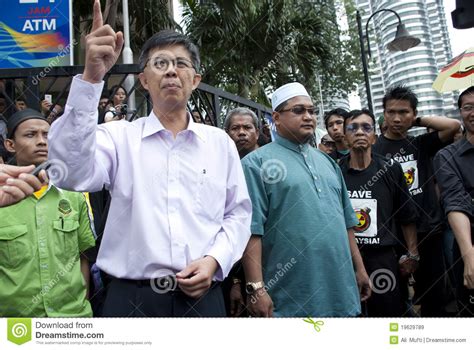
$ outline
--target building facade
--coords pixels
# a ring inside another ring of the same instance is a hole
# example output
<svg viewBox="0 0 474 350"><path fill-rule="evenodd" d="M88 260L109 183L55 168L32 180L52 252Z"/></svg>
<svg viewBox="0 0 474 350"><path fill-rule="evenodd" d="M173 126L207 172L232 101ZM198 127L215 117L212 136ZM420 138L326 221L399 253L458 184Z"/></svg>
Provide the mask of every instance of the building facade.
<svg viewBox="0 0 474 350"><path fill-rule="evenodd" d="M356 5L361 14L364 29L370 15L380 9L390 9L396 11L400 16L409 33L422 41L419 45L404 52L390 52L386 47L388 43L394 39L398 22L397 18L392 12L384 11L374 16L369 25L369 32L372 57L369 61L369 72L375 116L382 116L383 110L382 101L385 91L393 85L404 85L411 88L417 94L419 101L418 111L420 116L435 115L443 115L453 117L459 116L456 106L457 100L457 94L452 92L440 94L433 89L432 85L442 67L446 65L452 58L452 52L448 32L446 19L442 0L355 0ZM359 89L362 105L367 106L366 87L362 84Z"/></svg>

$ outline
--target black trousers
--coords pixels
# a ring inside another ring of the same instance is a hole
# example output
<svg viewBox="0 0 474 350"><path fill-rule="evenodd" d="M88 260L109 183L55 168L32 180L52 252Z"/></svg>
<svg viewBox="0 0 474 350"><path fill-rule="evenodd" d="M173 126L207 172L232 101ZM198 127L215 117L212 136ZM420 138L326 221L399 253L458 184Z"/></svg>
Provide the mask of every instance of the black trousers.
<svg viewBox="0 0 474 350"><path fill-rule="evenodd" d="M102 317L225 317L226 313L222 291L220 283L213 283L210 288L202 297L195 299L188 296L178 289L164 293L159 293L151 287L151 283L113 278L108 285L104 304L102 312Z"/></svg>
<svg viewBox="0 0 474 350"><path fill-rule="evenodd" d="M400 282L398 262L398 257L394 247L379 247L375 248L361 248L361 255L368 275L372 277L373 291L371 296L366 302L362 304L362 312L365 316L374 317L398 317L402 316L403 310L403 306L401 290L403 287Z"/></svg>
<svg viewBox="0 0 474 350"><path fill-rule="evenodd" d="M432 233L428 236L418 233L418 248L420 256L420 263L419 268L415 274L415 295L413 303L421 305L421 317L446 317L447 315L445 308L446 304L449 300L449 290L448 285L449 277L444 259L444 252L443 235L441 231L436 233Z"/></svg>
<svg viewBox="0 0 474 350"><path fill-rule="evenodd" d="M453 250L454 271L456 278L456 287L458 310L458 316L465 317L474 317L474 290L467 289L464 285L464 265L459 248L458 244L455 242ZM471 237L474 239L474 232Z"/></svg>

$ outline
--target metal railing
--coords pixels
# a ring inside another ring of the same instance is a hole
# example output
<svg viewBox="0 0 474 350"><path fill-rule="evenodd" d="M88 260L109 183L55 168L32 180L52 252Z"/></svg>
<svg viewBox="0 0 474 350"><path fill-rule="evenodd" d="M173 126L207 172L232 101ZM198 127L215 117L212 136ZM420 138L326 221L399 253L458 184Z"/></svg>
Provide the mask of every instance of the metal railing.
<svg viewBox="0 0 474 350"><path fill-rule="evenodd" d="M15 100L21 98L25 100L28 107L40 110L42 101L45 95L53 95L50 113L56 103L64 106L68 95L73 76L83 73L84 66L67 66L65 67L25 68L11 69L0 69L0 93L3 89L3 95L6 101L6 106L4 114L6 118L16 111ZM193 93L188 105L189 111L197 111L195 120L220 127L222 128L226 113L234 107L247 107L255 112L264 126L266 114L271 114L270 108L204 83L201 83ZM126 91L129 97L133 92L135 96L135 110L129 112L127 119L131 121L137 118L146 116L150 113L152 106L148 93L141 85L138 78L140 71L137 64L120 64L113 67L104 78L105 83L104 87L110 89L111 86L119 85L124 86L128 75L134 76L134 85ZM111 91L104 90L104 94L112 101Z"/></svg>

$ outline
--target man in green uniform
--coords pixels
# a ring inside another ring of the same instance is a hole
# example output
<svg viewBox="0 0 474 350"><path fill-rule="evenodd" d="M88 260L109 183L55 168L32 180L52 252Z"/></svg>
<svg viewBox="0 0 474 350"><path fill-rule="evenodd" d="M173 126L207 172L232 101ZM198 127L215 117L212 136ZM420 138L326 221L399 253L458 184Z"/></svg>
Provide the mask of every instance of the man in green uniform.
<svg viewBox="0 0 474 350"><path fill-rule="evenodd" d="M0 317L20 317L91 317L92 313L87 294L89 275L89 264L81 253L95 244L89 208L84 194L62 190L54 186L54 176L50 176L49 184L44 186L38 191L18 203L0 209ZM18 166L39 165L48 159L47 138L49 125L44 117L37 111L27 109L16 113L8 121L8 135L5 145L9 152L14 153ZM63 176L67 169L61 167L61 163L53 161L49 173Z"/></svg>

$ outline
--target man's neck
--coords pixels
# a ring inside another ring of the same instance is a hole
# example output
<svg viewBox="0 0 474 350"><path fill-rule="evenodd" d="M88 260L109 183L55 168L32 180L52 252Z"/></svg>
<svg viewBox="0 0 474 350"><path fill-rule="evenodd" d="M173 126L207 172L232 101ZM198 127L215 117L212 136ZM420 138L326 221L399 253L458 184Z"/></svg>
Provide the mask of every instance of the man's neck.
<svg viewBox="0 0 474 350"><path fill-rule="evenodd" d="M474 134L468 132L467 131L466 136L467 141L474 145Z"/></svg>
<svg viewBox="0 0 474 350"><path fill-rule="evenodd" d="M176 138L176 135L181 131L185 130L187 127L189 122L187 113L186 109L179 109L171 111L161 110L157 108L153 108L154 114L155 114L165 129L170 130L173 134L174 138Z"/></svg>
<svg viewBox="0 0 474 350"><path fill-rule="evenodd" d="M393 140L402 140L407 138L407 132L401 133L403 134L396 134L389 131L391 130L387 130L383 136L388 139Z"/></svg>
<svg viewBox="0 0 474 350"><path fill-rule="evenodd" d="M367 148L369 149L361 150L357 150L351 149L350 152L349 167L353 169L359 170L363 170L367 168L370 164L372 160L371 153L371 148Z"/></svg>
<svg viewBox="0 0 474 350"><path fill-rule="evenodd" d="M337 151L344 151L348 150L348 148L345 141L338 141L340 142L336 142L336 147Z"/></svg>
<svg viewBox="0 0 474 350"><path fill-rule="evenodd" d="M247 155L253 151L259 148L258 144L256 145L255 146L255 147L249 150L248 149L242 150L239 151L239 155L240 159L244 158Z"/></svg>

